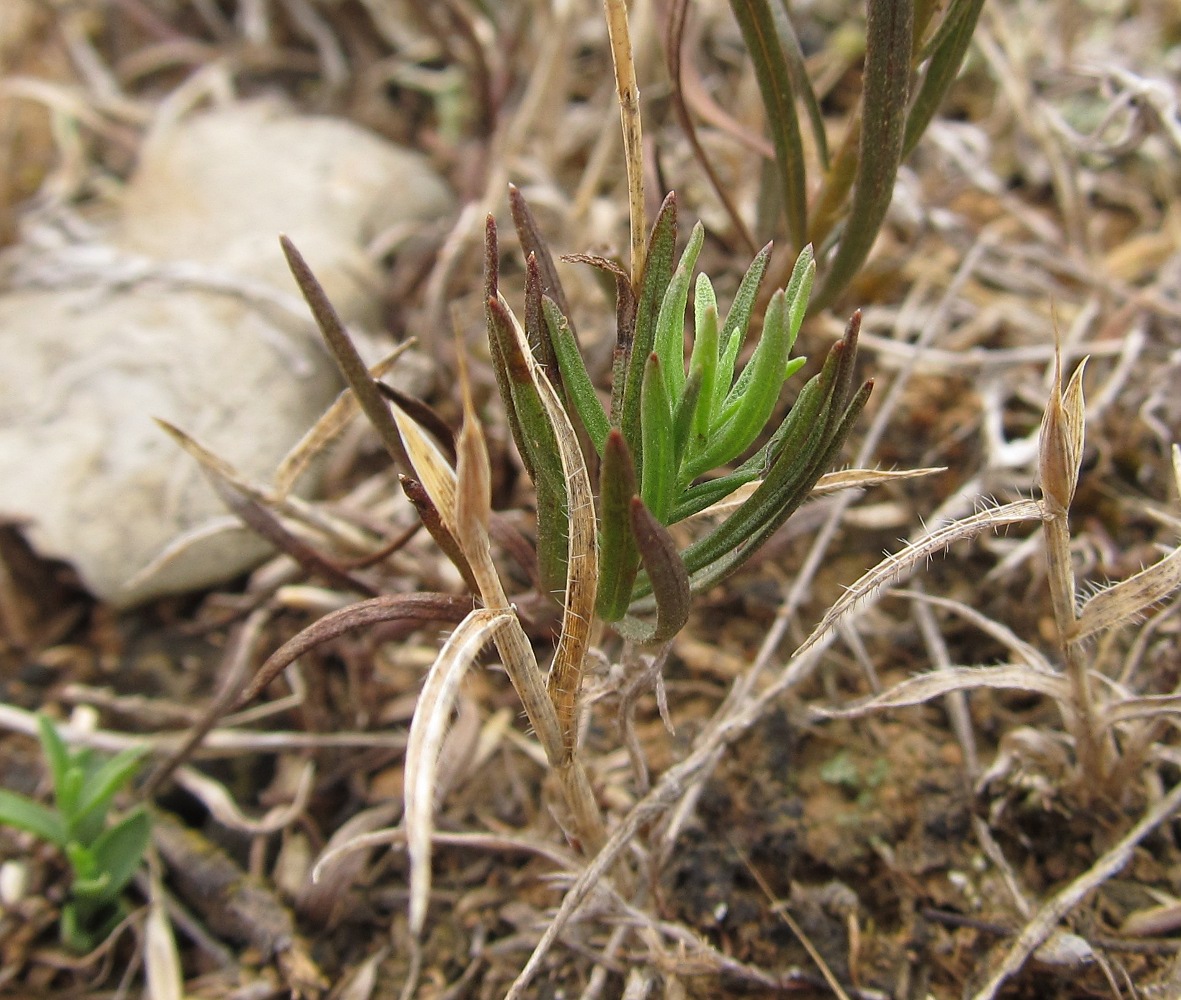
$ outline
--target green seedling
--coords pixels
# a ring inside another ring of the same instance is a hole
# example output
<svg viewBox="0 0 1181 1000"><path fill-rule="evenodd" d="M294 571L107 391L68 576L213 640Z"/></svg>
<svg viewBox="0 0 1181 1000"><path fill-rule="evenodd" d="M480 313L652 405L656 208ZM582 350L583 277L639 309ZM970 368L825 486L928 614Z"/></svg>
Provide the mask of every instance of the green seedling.
<svg viewBox="0 0 1181 1000"><path fill-rule="evenodd" d="M141 864L150 836L150 817L142 806L113 822L108 814L115 796L135 775L145 751L139 748L125 750L107 759L86 748L71 751L47 717L38 716L40 741L53 781L54 803L53 809L24 796L0 789L0 823L32 833L61 850L72 869L73 879L61 916L61 942L76 952L88 952L106 937L123 914L122 892Z"/></svg>
<svg viewBox="0 0 1181 1000"><path fill-rule="evenodd" d="M580 256L615 278L618 323L609 406L602 404L585 365L551 259L519 191L512 190L513 215L528 262L523 325L518 322L497 290L498 247L495 225L489 218L485 253L488 335L497 379L515 441L538 492L538 563L543 587L554 592L565 577L569 534L564 475L529 364L542 365L564 407L585 431L587 467L598 465L599 571L595 613L627 637L646 643L667 641L686 622L690 594L708 588L743 564L794 512L832 462L869 395L871 382L856 387L852 381L860 316L854 315L844 338L831 349L821 371L803 387L794 406L776 429L769 426L786 382L806 361L790 356L806 312L817 266L810 245L798 255L789 282L771 296L756 345L740 371L738 362L748 341L756 299L771 256L770 245L755 256L723 321L710 279L692 274L706 234L697 224L677 262L677 200L669 194L650 232L638 281L633 283L619 263ZM681 552L666 529L757 481L755 491L710 532ZM638 621L636 612L656 611L655 626ZM693 327L687 337L686 316L692 288Z"/></svg>

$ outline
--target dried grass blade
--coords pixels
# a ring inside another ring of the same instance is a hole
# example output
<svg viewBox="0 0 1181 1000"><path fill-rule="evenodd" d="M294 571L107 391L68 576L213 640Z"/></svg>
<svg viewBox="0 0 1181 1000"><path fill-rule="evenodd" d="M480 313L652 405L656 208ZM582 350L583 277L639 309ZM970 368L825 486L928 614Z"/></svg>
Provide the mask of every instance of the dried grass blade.
<svg viewBox="0 0 1181 1000"><path fill-rule="evenodd" d="M446 526L439 511L424 487L419 481L408 476L399 476L400 481L406 496L417 512L421 522L435 542L460 573L472 594L479 594L479 586L474 573L456 538Z"/></svg>
<svg viewBox="0 0 1181 1000"><path fill-rule="evenodd" d="M249 703L289 665L310 650L347 632L379 623L397 620L452 623L461 621L473 608L473 599L434 593L384 595L340 609L323 617L285 643L265 661L237 702L238 709Z"/></svg>
<svg viewBox="0 0 1181 1000"><path fill-rule="evenodd" d="M164 891L158 874L153 874L149 881L149 898L148 915L144 929L143 956L146 979L146 996L154 1000L185 1000L184 981L174 933L168 914Z"/></svg>
<svg viewBox="0 0 1181 1000"><path fill-rule="evenodd" d="M567 760L574 754L577 703L599 582L599 556L593 494L585 461L574 430L554 388L536 363L530 359L530 370L557 443L566 487L565 505L568 513L568 546L566 556L566 574L561 632L547 686L557 714Z"/></svg>
<svg viewBox="0 0 1181 1000"><path fill-rule="evenodd" d="M985 530L1010 524L1043 519L1043 504L1034 500L1021 500L998 507L984 510L974 515L939 526L895 553L888 555L851 586L829 609L811 634L793 653L793 658L801 655L814 645L828 632L847 617L857 604L873 597L883 588L899 579L917 565L956 541L972 537Z"/></svg>
<svg viewBox="0 0 1181 1000"><path fill-rule="evenodd" d="M345 428L359 408L356 396L351 389L345 389L301 439L287 454L280 463L275 474L274 489L276 497L285 498L316 455ZM415 343L412 339L399 344L384 358L369 369L370 376L376 381L393 369L398 358Z"/></svg>
<svg viewBox="0 0 1181 1000"><path fill-rule="evenodd" d="M881 694L852 706L840 708L810 708L809 715L816 720L860 718L875 712L920 705L954 692L988 688L1036 693L1063 703L1069 700L1070 689L1065 677L1043 673L1022 665L1005 665L996 667L955 666L907 679Z"/></svg>
<svg viewBox="0 0 1181 1000"><path fill-rule="evenodd" d="M432 438L425 433L417 422L396 404L391 404L393 418L404 443L409 465L437 511L444 526L454 537L458 538L456 505L457 485L456 473L449 460Z"/></svg>
<svg viewBox="0 0 1181 1000"><path fill-rule="evenodd" d="M389 400L397 405L409 416L434 437L448 456L454 461L456 454L456 436L453 430L436 410L424 401L401 391L396 387L383 382L376 382L379 392Z"/></svg>
<svg viewBox="0 0 1181 1000"><path fill-rule="evenodd" d="M643 175L642 132L639 97L626 3L622 0L605 0L605 10L622 126L626 173L628 182L633 284L638 286L640 275L646 266L645 245L644 241L646 228Z"/></svg>
<svg viewBox="0 0 1181 1000"><path fill-rule="evenodd" d="M261 503L259 491L246 484L234 469L184 432L165 421L157 419L157 424L195 458L220 499L249 528L274 547L290 556L309 574L318 576L335 586L371 597L377 596L377 589L346 571L289 531L276 516Z"/></svg>
<svg viewBox="0 0 1181 1000"><path fill-rule="evenodd" d="M397 465L404 471L408 468L408 458L394 421L376 385L324 290L301 255L286 235L280 237L280 243L294 277L346 382L353 391L359 404Z"/></svg>
<svg viewBox="0 0 1181 1000"><path fill-rule="evenodd" d="M819 496L852 488L865 488L889 482L903 481L947 472L947 467L928 467L910 470L850 469L827 473L821 476L812 490L812 496Z"/></svg>
<svg viewBox="0 0 1181 1000"><path fill-rule="evenodd" d="M475 609L459 624L448 639L428 673L411 723L405 763L405 821L410 869L410 892L409 919L411 932L416 937L420 936L425 922L431 882L430 862L436 774L439 754L463 677L480 651L494 636L500 626L514 618L508 610Z"/></svg>
<svg viewBox="0 0 1181 1000"><path fill-rule="evenodd" d="M1167 556L1148 568L1096 594L1084 604L1069 640L1075 642L1084 640L1093 635L1137 619L1144 610L1161 601L1181 586L1181 548L1177 548Z"/></svg>
<svg viewBox="0 0 1181 1000"><path fill-rule="evenodd" d="M1181 807L1181 785L1177 785L1153 805L1121 840L1097 860L1089 870L1059 890L1044 903L1035 916L1012 943L1002 961L996 965L988 982L972 996L972 1000L993 1000L1006 980L1018 970L1068 913L1093 891L1120 871L1131 861L1136 846L1159 826L1173 818Z"/></svg>

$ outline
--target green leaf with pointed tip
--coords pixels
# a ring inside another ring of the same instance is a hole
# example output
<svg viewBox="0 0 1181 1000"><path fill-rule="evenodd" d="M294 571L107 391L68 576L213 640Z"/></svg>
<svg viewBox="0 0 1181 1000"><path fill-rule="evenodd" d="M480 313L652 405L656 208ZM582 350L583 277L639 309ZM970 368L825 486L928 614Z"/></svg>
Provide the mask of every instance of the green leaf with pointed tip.
<svg viewBox="0 0 1181 1000"><path fill-rule="evenodd" d="M782 388L789 347L789 334L784 293L780 291L773 296L767 310L763 332L755 351L717 420L719 425L713 432L705 449L686 470L689 479L729 462L747 449L770 419Z"/></svg>
<svg viewBox="0 0 1181 1000"><path fill-rule="evenodd" d="M545 371L564 406L567 402L555 352L544 317L542 301L543 295L541 274L535 254L529 253L526 262L526 276L524 300L524 327L528 344L533 356Z"/></svg>
<svg viewBox="0 0 1181 1000"><path fill-rule="evenodd" d="M280 242L290 270L321 332L323 338L343 378L354 394L359 405L399 469L407 472L411 467L402 440L389 408L329 298L307 263L291 241L285 236L280 236Z"/></svg>
<svg viewBox="0 0 1181 1000"><path fill-rule="evenodd" d="M616 629L623 637L645 644L668 642L684 627L688 619L691 601L691 594L688 573L678 553L675 543L662 523L648 510L640 499L633 498L629 511L632 529L651 588L656 607L656 623L649 624L628 616L616 624Z"/></svg>
<svg viewBox="0 0 1181 1000"><path fill-rule="evenodd" d="M812 245L808 243L797 258L785 293L788 315L789 341L789 350L793 347L807 311L811 292L816 272L815 256Z"/></svg>
<svg viewBox="0 0 1181 1000"><path fill-rule="evenodd" d="M87 777L73 816L69 817L73 834L82 844L90 844L99 836L106 824L107 812L115 795L137 772L147 751L146 747L127 748L114 756L101 762Z"/></svg>
<svg viewBox="0 0 1181 1000"><path fill-rule="evenodd" d="M787 288L783 292L786 308L787 348L788 354L794 345L806 311L816 269L813 251L810 243L797 257ZM732 416L737 402L746 396L749 390L750 381L757 370L749 362L726 396L723 404L718 408L723 422ZM799 364L793 369L789 363L787 367L789 374L799 369ZM765 317L764 328L767 322Z"/></svg>
<svg viewBox="0 0 1181 1000"><path fill-rule="evenodd" d="M613 428L607 436L600 471L599 492L601 503L600 540L600 573L596 612L606 622L617 622L627 613L640 558L630 524L630 503L637 493L636 475L633 461L621 431Z"/></svg>
<svg viewBox="0 0 1181 1000"><path fill-rule="evenodd" d="M696 590L720 578L754 552L747 544L753 537L765 537L768 524L780 525L803 500L843 442L852 422L867 398L872 382L865 385L851 404L852 378L861 313L854 313L843 339L831 348L821 373L806 385L790 414L778 457L753 495L713 532L688 549L684 557ZM702 572L718 561L726 568L723 573Z"/></svg>
<svg viewBox="0 0 1181 1000"><path fill-rule="evenodd" d="M562 313L570 316L570 306L557 272L556 266L543 235L523 195L517 187L509 184L510 209L519 240L526 258L531 254L535 256L541 279L541 292L555 301ZM577 343L577 336L572 325L571 332Z"/></svg>
<svg viewBox="0 0 1181 1000"><path fill-rule="evenodd" d="M679 470L685 458L693 429L693 423L703 384L703 371L701 365L691 366L689 375L684 385L673 416L673 463L678 472L678 487L679 485Z"/></svg>
<svg viewBox="0 0 1181 1000"><path fill-rule="evenodd" d="M39 803L18 794L0 789L0 824L29 832L51 844L64 848L66 841L66 833L65 826L59 813Z"/></svg>
<svg viewBox="0 0 1181 1000"><path fill-rule="evenodd" d="M543 592L550 595L563 592L565 586L569 528L566 504L566 483L556 439L546 411L530 372L528 359L512 315L502 301L490 299L486 306L489 323L490 345L495 363L503 366L509 397L504 403L519 451L533 481L537 498L537 541L539 574Z"/></svg>
<svg viewBox="0 0 1181 1000"><path fill-rule="evenodd" d="M73 757L54 725L46 715L38 713L37 724L42 751L48 763L58 809L63 809L59 798L61 789L65 786L68 773L73 765Z"/></svg>
<svg viewBox="0 0 1181 1000"><path fill-rule="evenodd" d="M620 424L638 474L642 474L643 462L641 420L641 399L643 376L649 354L653 351L659 309L672 276L677 230L676 196L670 193L666 198L652 228L636 306L634 333L627 365Z"/></svg>
<svg viewBox="0 0 1181 1000"><path fill-rule="evenodd" d="M770 515L761 519L756 529L751 532L741 546L728 552L693 577L692 584L695 591L707 590L738 569L770 538L806 499L818 480L835 460L853 424L859 415L872 390L872 382L867 382L854 395L840 420L828 436L825 446L814 458L807 469L791 484L791 488L782 495Z"/></svg>
<svg viewBox="0 0 1181 1000"><path fill-rule="evenodd" d="M711 302L712 292L710 287L709 294L698 295L699 312L696 318L696 333L690 363L691 371L700 373L700 389L694 410L686 456L682 463L682 468L691 464L704 450L708 442L716 414L716 403L718 374L719 330L716 303ZM683 487L694 477L678 474L678 481Z"/></svg>
<svg viewBox="0 0 1181 1000"><path fill-rule="evenodd" d="M121 821L107 829L94 843L91 849L97 869L106 877L107 883L102 898L113 901L127 885L141 864L150 839L151 819L146 810L140 807L127 814Z"/></svg>
<svg viewBox="0 0 1181 1000"><path fill-rule="evenodd" d="M667 523L673 524L702 511L724 498L741 486L765 475L784 452L786 439L791 426L790 415L782 421L770 439L738 468L724 476L697 484L683 491ZM799 358L789 363L789 368L804 363L805 359ZM801 404L798 398L796 406Z"/></svg>
<svg viewBox="0 0 1181 1000"><path fill-rule="evenodd" d="M641 422L643 449L646 457L641 476L641 496L651 513L663 522L671 509L676 482L675 449L672 413L659 355L654 350L649 356L642 385Z"/></svg>
<svg viewBox="0 0 1181 1000"><path fill-rule="evenodd" d="M985 0L953 0L924 54L928 61L907 118L902 154L904 158L912 151L930 123L959 71L975 30Z"/></svg>
<svg viewBox="0 0 1181 1000"><path fill-rule="evenodd" d="M778 497L805 473L816 453L820 450L834 397L842 345L838 343L830 351L821 372L806 384L788 416L779 459L771 466L758 489L749 499L713 531L686 550L684 559L692 575L738 546L755 530L760 521L773 515Z"/></svg>
<svg viewBox="0 0 1181 1000"><path fill-rule="evenodd" d="M715 390L716 404L713 411L720 411L722 403L731 387L738 355L746 338L759 289L771 258L772 244L768 243L755 257L744 275L735 296L720 335L720 360Z"/></svg>
<svg viewBox="0 0 1181 1000"><path fill-rule="evenodd" d="M653 349L659 358L663 369L667 395L670 400L679 399L685 380L684 355L685 313L692 273L703 243L705 233L703 225L699 221L694 227L676 270L667 286L658 315Z"/></svg>
<svg viewBox="0 0 1181 1000"><path fill-rule="evenodd" d="M602 456L605 439L610 427L606 412L592 384L582 356L565 316L551 298L543 297L543 310L551 341L569 398L597 453Z"/></svg>

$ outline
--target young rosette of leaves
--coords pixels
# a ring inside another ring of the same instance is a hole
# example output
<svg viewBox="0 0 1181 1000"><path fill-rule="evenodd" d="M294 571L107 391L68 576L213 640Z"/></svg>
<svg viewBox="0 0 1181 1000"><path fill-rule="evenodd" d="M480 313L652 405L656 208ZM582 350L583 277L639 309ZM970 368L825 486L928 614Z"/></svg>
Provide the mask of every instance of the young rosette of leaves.
<svg viewBox="0 0 1181 1000"><path fill-rule="evenodd" d="M740 372L737 363L746 343L756 299L771 256L769 244L753 260L723 321L710 279L692 274L706 234L696 225L678 262L676 258L677 216L675 195L669 194L651 230L643 273L634 287L619 266L599 258L580 257L615 276L618 324L609 408L601 402L583 360L572 325L558 303L563 300L552 261L520 195L513 190L513 215L528 258L524 328L535 359L544 366L569 413L577 413L589 447L597 453L600 573L595 612L626 637L642 642L665 642L686 623L690 595L712 585L742 565L795 511L836 457L872 388L869 382L855 388L853 377L860 318L857 313L817 374L802 389L794 406L762 446L744 458L766 432L785 383L806 361L790 355L805 314L816 268L811 246L800 253L787 286L771 295L758 342ZM538 491L538 547L543 579L561 579L566 540L565 490L537 401L532 398L512 330L512 316L497 289L496 229L490 218L486 246L489 339L498 381L515 440ZM708 534L680 552L666 527L701 512L756 479L754 492ZM684 326L691 290L694 337L686 364ZM633 615L638 611L656 611L655 623L642 622Z"/></svg>
<svg viewBox="0 0 1181 1000"><path fill-rule="evenodd" d="M61 916L61 940L76 952L90 952L113 928L122 915L121 894L142 861L150 836L150 818L144 807L134 809L111 825L107 816L115 795L137 772L144 751L136 749L125 750L111 758L101 758L88 749L71 751L48 719L43 716L38 717L40 739L53 781L55 809L15 793L0 790L0 823L29 832L61 849L73 870L73 882Z"/></svg>

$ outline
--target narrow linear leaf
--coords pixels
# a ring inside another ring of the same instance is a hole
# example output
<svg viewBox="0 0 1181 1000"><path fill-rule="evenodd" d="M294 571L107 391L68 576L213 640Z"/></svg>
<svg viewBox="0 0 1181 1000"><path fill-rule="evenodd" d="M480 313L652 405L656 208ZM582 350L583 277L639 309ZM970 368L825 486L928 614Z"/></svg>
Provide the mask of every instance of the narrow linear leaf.
<svg viewBox="0 0 1181 1000"><path fill-rule="evenodd" d="M652 591L656 606L656 621L652 626L628 616L615 625L622 636L646 644L668 642L684 627L689 615L691 599L689 576L674 541L663 524L648 510L639 498L633 498L630 507L631 526Z"/></svg>
<svg viewBox="0 0 1181 1000"><path fill-rule="evenodd" d="M428 673L419 696L409 732L405 763L405 822L410 870L409 922L412 935L419 938L424 927L431 883L430 858L438 758L464 675L482 649L502 625L512 619L511 612L477 609L469 613L450 635Z"/></svg>
<svg viewBox="0 0 1181 1000"><path fill-rule="evenodd" d="M720 346L719 319L712 288L707 280L699 283L696 299L695 336L690 362L690 374L698 383L697 400L691 412L689 435L684 465L690 464L705 450L716 415L720 409L719 395L724 395L724 390L720 391L719 358ZM694 477L679 474L679 482L683 485Z"/></svg>
<svg viewBox="0 0 1181 1000"><path fill-rule="evenodd" d="M939 27L928 45L924 54L928 61L907 118L902 154L904 158L912 152L931 121L958 73L968 49L985 0L953 0Z"/></svg>
<svg viewBox="0 0 1181 1000"><path fill-rule="evenodd" d="M567 571L563 601L561 631L547 685L548 694L556 713L563 743L562 769L579 766L575 757L577 733L577 701L581 687L599 581L599 556L593 495L585 461L574 430L555 390L538 366L531 368L557 442L566 485L565 504L569 514L566 560Z"/></svg>
<svg viewBox="0 0 1181 1000"><path fill-rule="evenodd" d="M456 537L478 580L489 571L494 575L489 548L489 528L491 516L491 472L486 443L472 396L465 363L461 359L460 370L464 417L458 441L456 471L457 488L456 507ZM486 605L490 603L491 588L481 584L480 593Z"/></svg>
<svg viewBox="0 0 1181 1000"><path fill-rule="evenodd" d="M673 420L659 356L652 351L645 369L641 401L641 419L642 447L647 458L641 476L641 496L648 508L658 519L663 520L671 510L676 474L674 463L674 439L671 432Z"/></svg>
<svg viewBox="0 0 1181 1000"><path fill-rule="evenodd" d="M82 830L86 824L94 823L88 837L84 831L79 838L85 843L91 842L105 823L107 811L115 795L138 771L149 748L145 746L126 749L103 761L89 777L78 802L72 821L77 829Z"/></svg>
<svg viewBox="0 0 1181 1000"><path fill-rule="evenodd" d="M691 479L732 460L747 449L770 418L782 389L790 344L785 295L780 290L773 295L765 316L763 333L754 352L718 418L720 425L713 433L704 450L693 462L686 478Z"/></svg>
<svg viewBox="0 0 1181 1000"><path fill-rule="evenodd" d="M535 256L541 280L541 292L555 302L563 315L570 316L569 302L559 278L555 263L540 229L521 191L516 186L509 184L510 209L519 240L526 258L531 254ZM576 332L571 325L571 333L577 342ZM494 295L495 288L489 294Z"/></svg>
<svg viewBox="0 0 1181 1000"><path fill-rule="evenodd" d="M679 399L685 379L684 356L684 333L686 308L693 269L704 241L705 229L699 221L694 227L676 270L667 286L658 315L653 349L659 359L664 372L667 397L671 400Z"/></svg>
<svg viewBox="0 0 1181 1000"><path fill-rule="evenodd" d="M37 716L38 734L43 754L48 762L55 795L59 800L67 781L67 776L72 766L72 756L68 748L51 720L40 712Z"/></svg>
<svg viewBox="0 0 1181 1000"><path fill-rule="evenodd" d="M765 0L731 0L730 7L737 21L754 68L774 147L789 238L794 246L802 246L806 227L806 168L795 103L795 92L793 75L778 28L772 2Z"/></svg>
<svg viewBox="0 0 1181 1000"><path fill-rule="evenodd" d="M724 394L731 386L738 355L745 340L761 284L771 258L773 244L767 243L753 259L742 279L720 334L720 365L718 381Z"/></svg>
<svg viewBox="0 0 1181 1000"><path fill-rule="evenodd" d="M41 804L18 794L0 788L0 825L5 825L26 831L62 849L66 842L66 830L59 813Z"/></svg>
<svg viewBox="0 0 1181 1000"><path fill-rule="evenodd" d="M524 328L527 344L533 356L541 365L562 399L566 398L553 345L549 337L542 309L543 281L535 254L529 253L526 258L526 276L524 294Z"/></svg>
<svg viewBox="0 0 1181 1000"><path fill-rule="evenodd" d="M586 369L585 364L566 317L554 301L546 296L543 300L544 314L563 379L571 401L597 453L602 456L605 439L610 426L606 412L597 394Z"/></svg>
<svg viewBox="0 0 1181 1000"><path fill-rule="evenodd" d="M302 256L287 236L280 236L280 242L289 267L315 319L325 341L342 375L397 466L402 470L409 469L407 457L396 426L382 397L327 295Z"/></svg>
<svg viewBox="0 0 1181 1000"><path fill-rule="evenodd" d="M135 874L141 864L150 839L151 819L145 808L140 807L127 814L121 821L107 829L93 844L91 848L97 868L107 879L103 896L113 902Z"/></svg>
<svg viewBox="0 0 1181 1000"><path fill-rule="evenodd" d="M197 460L204 475L227 508L258 536L296 561L308 574L319 577L335 586L367 596L376 596L377 592L373 586L350 573L287 529L280 520L260 502L259 492L244 482L234 469L180 429L159 418L155 422L188 453Z"/></svg>
<svg viewBox="0 0 1181 1000"><path fill-rule="evenodd" d="M607 436L600 472L601 523L600 546L601 563L597 607L599 617L608 622L618 621L626 614L639 564L639 555L630 526L630 503L638 491L634 465L622 433L614 428Z"/></svg>
<svg viewBox="0 0 1181 1000"><path fill-rule="evenodd" d="M665 199L651 232L637 298L634 332L626 373L621 414L619 426L629 447L638 475L642 475L643 462L640 415L643 374L649 355L653 349L659 309L672 275L677 231L677 204L675 195L670 193Z"/></svg>
<svg viewBox="0 0 1181 1000"><path fill-rule="evenodd" d="M325 448L349 423L359 408L356 395L347 387L301 439L291 449L278 465L274 480L274 492L277 498L285 498L317 454ZM416 342L412 338L399 344L385 357L369 369L369 376L376 381L391 371L400 357Z"/></svg>
<svg viewBox="0 0 1181 1000"><path fill-rule="evenodd" d="M751 535L794 501L798 502L807 492L801 490L824 447L826 437L839 420L848 395L846 382L851 378L860 314L854 314L843 338L830 349L821 372L807 383L779 431L779 456L771 465L762 483L749 500L715 530L685 551L685 560L696 586L697 574L711 564L725 558L729 564L736 558L740 548Z"/></svg>
<svg viewBox="0 0 1181 1000"><path fill-rule="evenodd" d="M1074 641L1081 641L1093 635L1135 620L1146 610L1164 599L1181 586L1181 548L1177 548L1161 560L1131 577L1097 593L1084 604L1070 639Z"/></svg>
<svg viewBox="0 0 1181 1000"><path fill-rule="evenodd" d="M834 462L853 424L859 415L872 390L872 382L866 382L849 404L836 428L824 436L822 445L804 466L799 474L790 478L768 496L761 496L759 487L748 502L754 515L754 520L747 528L740 546L725 553L693 576L692 583L695 591L707 589L737 570L770 538L808 497L824 469Z"/></svg>
<svg viewBox="0 0 1181 1000"><path fill-rule="evenodd" d="M678 470L677 484L680 484L679 471L688 454L690 442L694 432L694 422L702 392L705 375L701 365L691 367L673 416L673 442L674 468Z"/></svg>
<svg viewBox="0 0 1181 1000"><path fill-rule="evenodd" d="M430 623L458 623L474 608L473 598L434 593L413 594L385 595L351 605L326 615L290 639L268 657L237 700L236 708L240 709L250 703L288 666L301 656L321 645L351 631L386 622L405 621L423 625Z"/></svg>
<svg viewBox="0 0 1181 1000"><path fill-rule="evenodd" d="M397 405L418 424L426 430L434 437L450 460L456 460L456 436L453 430L436 410L422 400L408 394L391 385L378 381L377 386L379 392L389 400Z"/></svg>
<svg viewBox="0 0 1181 1000"><path fill-rule="evenodd" d="M785 290L789 336L789 350L793 347L809 305L810 296L816 272L815 256L812 245L808 243L797 257L789 282Z"/></svg>
<svg viewBox="0 0 1181 1000"><path fill-rule="evenodd" d="M445 523L439 511L421 482L408 476L400 476L400 481L407 498L415 509L422 524L442 551L457 569L471 593L476 594L480 592L478 581L457 539Z"/></svg>
<svg viewBox="0 0 1181 1000"><path fill-rule="evenodd" d="M913 0L869 0L868 9L860 142L853 192L846 225L837 250L816 300L816 307L828 306L852 279L867 257L889 207L902 154L910 80L913 37Z"/></svg>
<svg viewBox="0 0 1181 1000"><path fill-rule="evenodd" d="M803 50L796 32L787 13L787 4L771 2L770 6L780 44L791 78L794 92L801 97L808 115L813 138L822 168L828 169L829 159L826 130L820 105L807 73Z"/></svg>
<svg viewBox="0 0 1181 1000"><path fill-rule="evenodd" d="M544 594L551 594L565 586L568 541L568 515L565 502L566 484L557 441L531 368L535 363L526 343L523 329L502 299L487 302L487 312L490 319L490 333L500 354L507 377L509 396L504 402L513 426L518 449L534 483L537 499L538 566Z"/></svg>

